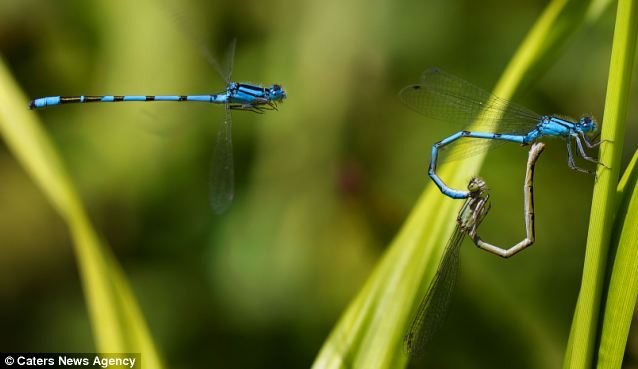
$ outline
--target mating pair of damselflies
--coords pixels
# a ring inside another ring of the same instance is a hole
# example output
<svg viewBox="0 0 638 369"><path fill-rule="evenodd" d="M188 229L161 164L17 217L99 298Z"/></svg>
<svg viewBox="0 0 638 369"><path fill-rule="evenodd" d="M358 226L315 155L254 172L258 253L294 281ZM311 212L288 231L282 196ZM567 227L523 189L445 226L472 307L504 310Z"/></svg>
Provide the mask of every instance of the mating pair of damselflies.
<svg viewBox="0 0 638 369"><path fill-rule="evenodd" d="M559 137L566 141L569 167L580 172L593 173L593 171L581 168L575 164L571 143L575 142L577 149L576 154L587 161L604 165L586 153L584 147L593 148L605 141L592 142L586 135L597 130L597 126L591 117L585 116L578 120L552 115L539 115L529 109L500 98L462 79L435 68L423 73L420 83L408 86L400 91L401 100L409 107L429 117L462 125L463 129L433 145L428 173L442 193L452 198L467 199L457 216L457 225L445 248L443 257L435 276L418 308L404 340L404 348L412 357L420 353L442 323L448 306L459 265L459 247L466 233L479 248L503 257L510 257L534 243L534 214L532 185L534 164L543 149L543 145L535 142L542 137ZM489 210L489 196L485 183L477 179L471 181L467 192L449 188L436 173L440 150L462 138L466 141L458 143L455 153L461 157L478 153L499 143L512 142L524 145L534 143L529 154L524 192L525 210L526 238L509 249L503 249L483 241L478 235L477 229Z"/></svg>
<svg viewBox="0 0 638 369"><path fill-rule="evenodd" d="M423 73L420 83L408 86L400 91L401 100L409 107L426 116L464 126L462 130L438 142L433 145L428 174L443 194L456 199L467 199L457 218L457 226L447 244L443 257L433 281L419 307L404 341L405 350L412 355L419 353L441 324L446 311L458 268L459 248L465 234L469 235L477 246L487 251L506 258L519 252L534 242L534 222L532 186L533 166L544 146L534 144L530 150L525 187L525 208L526 238L510 249L503 249L485 242L478 236L477 228L489 210L489 195L483 182L474 178L466 191L449 188L436 173L440 150L463 137L466 142L457 142L456 158L472 155L503 142L512 142L524 145L531 144L544 137L557 137L566 140L569 167L580 172L593 173L593 171L581 168L575 164L572 149L572 140L577 146L576 154L586 160L598 164L605 165L586 154L584 147L593 148L605 141L592 142L586 135L598 129L592 117L585 116L578 120L552 115L539 115L529 109L500 98L462 79L444 72L436 67ZM446 159L454 159L454 153Z"/></svg>

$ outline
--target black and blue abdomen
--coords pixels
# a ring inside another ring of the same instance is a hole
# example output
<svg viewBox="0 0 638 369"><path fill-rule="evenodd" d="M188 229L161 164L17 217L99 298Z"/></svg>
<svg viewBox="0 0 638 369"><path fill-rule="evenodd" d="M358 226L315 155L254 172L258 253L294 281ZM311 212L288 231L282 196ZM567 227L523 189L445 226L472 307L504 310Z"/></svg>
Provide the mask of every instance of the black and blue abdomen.
<svg viewBox="0 0 638 369"><path fill-rule="evenodd" d="M217 94L213 95L125 95L81 96L53 96L35 99L30 102L29 109L36 109L63 104L75 103L108 102L127 102L136 101L140 102L157 101L192 101L214 103L224 103L228 100L226 94Z"/></svg>

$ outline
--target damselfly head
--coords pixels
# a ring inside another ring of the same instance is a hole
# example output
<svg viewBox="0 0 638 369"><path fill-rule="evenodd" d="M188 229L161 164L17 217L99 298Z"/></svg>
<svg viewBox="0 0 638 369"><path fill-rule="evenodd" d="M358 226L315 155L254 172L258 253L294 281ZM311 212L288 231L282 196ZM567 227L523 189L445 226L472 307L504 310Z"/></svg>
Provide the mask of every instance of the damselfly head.
<svg viewBox="0 0 638 369"><path fill-rule="evenodd" d="M479 194L487 189L487 185L485 181L479 178L475 177L473 178L472 178L468 184L468 189L470 193L475 194Z"/></svg>
<svg viewBox="0 0 638 369"><path fill-rule="evenodd" d="M582 131L585 132L594 132L597 130L597 126L595 122L592 117L588 116L583 116L579 121L579 125Z"/></svg>
<svg viewBox="0 0 638 369"><path fill-rule="evenodd" d="M275 84L267 88L269 98L271 101L275 101L277 102L282 101L287 97L285 92L281 85Z"/></svg>

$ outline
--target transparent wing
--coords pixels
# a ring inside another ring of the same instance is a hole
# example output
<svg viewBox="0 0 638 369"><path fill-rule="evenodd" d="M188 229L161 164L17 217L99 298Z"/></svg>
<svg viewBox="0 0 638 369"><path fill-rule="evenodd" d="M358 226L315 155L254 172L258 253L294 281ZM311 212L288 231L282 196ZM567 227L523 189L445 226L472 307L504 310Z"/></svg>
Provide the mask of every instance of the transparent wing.
<svg viewBox="0 0 638 369"><path fill-rule="evenodd" d="M201 53L210 65L212 65L220 77L225 83L226 85L230 84L232 75L232 71L236 44L236 39L233 39L229 45L226 51L224 58L224 63L222 66L213 55L211 51L200 42L196 42Z"/></svg>
<svg viewBox="0 0 638 369"><path fill-rule="evenodd" d="M218 132L214 152L210 175L210 205L215 213L220 214L224 213L230 205L234 197L234 169L232 139L232 123L230 111L226 106L225 113L225 118Z"/></svg>
<svg viewBox="0 0 638 369"><path fill-rule="evenodd" d="M420 84L411 85L404 88L399 92L400 98L405 105L426 116L465 127L473 123L477 123L475 130L503 133L526 133L534 127L539 121L540 115L524 107L498 97L460 78L447 73L437 68L433 68L423 73Z"/></svg>
<svg viewBox="0 0 638 369"><path fill-rule="evenodd" d="M230 43L226 51L224 59L224 64L221 77L224 79L227 85L230 84L232 76L234 60L236 45L236 37Z"/></svg>
<svg viewBox="0 0 638 369"><path fill-rule="evenodd" d="M197 31L193 26L192 19L186 15L183 9L179 9L176 3L166 0L158 2L158 6L164 9L165 13L171 16L178 28L184 31L187 36L197 48L203 57L216 71L221 78L227 85L231 82L232 66L234 57L236 40L232 40L226 52L224 60L224 65L220 65L214 55L206 45L204 38L201 33Z"/></svg>
<svg viewBox="0 0 638 369"><path fill-rule="evenodd" d="M418 306L417 311L408 331L404 338L404 349L409 356L413 358L419 356L444 322L452 296L459 268L459 258L460 249L465 233L475 224L480 224L490 209L489 196L486 188L466 201L459 212L457 219L457 224L445 248L443 257L427 293Z"/></svg>
<svg viewBox="0 0 638 369"><path fill-rule="evenodd" d="M419 356L424 350L428 343L443 323L447 313L457 276L459 265L459 255L464 233L458 224L453 233L446 246L442 260L438 268L434 279L430 285L427 293L419 305L416 314L404 339L404 348L407 354L412 357Z"/></svg>

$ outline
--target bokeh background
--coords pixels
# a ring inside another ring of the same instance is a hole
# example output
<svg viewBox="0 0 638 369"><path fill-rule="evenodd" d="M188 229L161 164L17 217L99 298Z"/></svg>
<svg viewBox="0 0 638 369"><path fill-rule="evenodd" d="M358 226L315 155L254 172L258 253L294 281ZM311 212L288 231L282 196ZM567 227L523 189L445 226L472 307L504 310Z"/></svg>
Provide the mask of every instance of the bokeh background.
<svg viewBox="0 0 638 369"><path fill-rule="evenodd" d="M424 186L430 185L426 172L431 144L454 131L450 126L421 117L398 102L397 90L417 81L422 70L435 65L490 89L547 1L447 0L202 1L166 2L110 0L0 0L0 53L29 97L86 94L194 94L219 92L225 86L198 51L201 44L219 56L234 37L238 39L234 70L235 80L284 85L290 98L277 111L262 115L234 112L236 200L223 216L213 216L207 201L208 172L216 131L224 115L218 107L204 104L102 104L67 106L37 112L61 153L97 230L112 248L132 284L157 345L169 367L297 368L310 366L324 339L401 225ZM537 244L508 262L466 245L462 253L462 271L449 320L435 342L430 365L441 368L543 368L560 366L580 282L593 178L567 169L564 143L557 140L549 144L536 169ZM86 352L95 350L76 264L66 226L2 143L0 143L0 351ZM614 13L608 8L596 22L578 31L540 80L533 81L516 100L541 113L590 114L602 119ZM492 188L493 210L481 229L485 238L503 244L518 242L524 233L521 189L527 151L512 144L490 153L480 174ZM638 143L637 110L630 108L624 164ZM625 367L638 367L638 332L631 332ZM527 348L530 337L541 346Z"/></svg>

